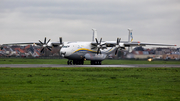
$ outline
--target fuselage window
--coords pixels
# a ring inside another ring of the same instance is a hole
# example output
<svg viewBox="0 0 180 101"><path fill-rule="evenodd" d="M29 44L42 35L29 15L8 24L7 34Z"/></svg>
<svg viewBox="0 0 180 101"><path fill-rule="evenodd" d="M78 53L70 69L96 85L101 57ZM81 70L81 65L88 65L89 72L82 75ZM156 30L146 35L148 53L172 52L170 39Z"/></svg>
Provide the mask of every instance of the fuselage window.
<svg viewBox="0 0 180 101"><path fill-rule="evenodd" d="M63 48L67 48L71 46L63 46Z"/></svg>

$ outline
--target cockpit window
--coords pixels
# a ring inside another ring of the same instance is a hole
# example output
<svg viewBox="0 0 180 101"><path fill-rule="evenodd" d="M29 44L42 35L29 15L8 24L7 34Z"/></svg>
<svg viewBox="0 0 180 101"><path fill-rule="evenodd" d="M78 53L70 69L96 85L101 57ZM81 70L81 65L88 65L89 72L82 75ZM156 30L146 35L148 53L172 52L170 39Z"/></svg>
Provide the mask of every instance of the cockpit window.
<svg viewBox="0 0 180 101"><path fill-rule="evenodd" d="M63 48L67 48L71 46L63 46Z"/></svg>

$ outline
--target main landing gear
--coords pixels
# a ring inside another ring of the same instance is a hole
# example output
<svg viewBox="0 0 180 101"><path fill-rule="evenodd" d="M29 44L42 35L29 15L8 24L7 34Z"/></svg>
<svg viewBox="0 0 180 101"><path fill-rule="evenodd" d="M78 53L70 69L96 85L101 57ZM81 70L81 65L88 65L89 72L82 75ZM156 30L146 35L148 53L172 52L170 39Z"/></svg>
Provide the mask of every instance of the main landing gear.
<svg viewBox="0 0 180 101"><path fill-rule="evenodd" d="M68 60L67 63L69 65L83 65L84 64L84 60ZM95 60L91 61L91 65L101 65L101 61L93 61Z"/></svg>
<svg viewBox="0 0 180 101"><path fill-rule="evenodd" d="M84 64L84 60L68 60L67 63L69 65L83 65Z"/></svg>
<svg viewBox="0 0 180 101"><path fill-rule="evenodd" d="M91 65L101 65L101 61L91 61Z"/></svg>

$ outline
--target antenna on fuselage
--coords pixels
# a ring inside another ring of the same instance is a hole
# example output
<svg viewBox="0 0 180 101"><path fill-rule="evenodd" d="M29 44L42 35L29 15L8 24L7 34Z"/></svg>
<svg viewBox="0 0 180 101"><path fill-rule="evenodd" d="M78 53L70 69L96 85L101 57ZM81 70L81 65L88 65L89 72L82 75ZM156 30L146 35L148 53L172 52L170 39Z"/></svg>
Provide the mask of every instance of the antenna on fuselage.
<svg viewBox="0 0 180 101"><path fill-rule="evenodd" d="M95 40L97 37L97 30L93 28L92 31L93 29L93 34L92 41L95 42Z"/></svg>

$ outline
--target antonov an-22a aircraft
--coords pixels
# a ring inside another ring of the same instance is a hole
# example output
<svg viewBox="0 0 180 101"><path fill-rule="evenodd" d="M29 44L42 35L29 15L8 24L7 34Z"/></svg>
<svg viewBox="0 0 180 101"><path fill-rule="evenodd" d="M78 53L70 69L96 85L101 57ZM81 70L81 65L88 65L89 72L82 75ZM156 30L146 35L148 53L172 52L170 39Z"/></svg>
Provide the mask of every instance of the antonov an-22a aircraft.
<svg viewBox="0 0 180 101"><path fill-rule="evenodd" d="M84 60L89 60L91 61L91 65L101 65L101 61L103 61L108 55L113 53L115 56L120 48L120 50L125 49L125 47L142 46L150 45L165 46L176 46L176 45L158 44L144 43L136 42L132 42L133 38L131 29L127 29L129 30L129 36L128 41L121 41L121 38L117 38L117 41L102 41L102 37L98 42L97 36L97 32L96 29L92 29L93 31L93 35L92 42L64 42L62 41L62 37L59 38L59 42L50 42L50 38L46 43L46 36L43 42L39 40L39 42L18 43L12 43L15 44L34 44L42 46L41 52L44 53L44 49L46 48L51 51L51 48L54 47L60 47L60 55L63 57L68 59L67 64L70 65L82 65L84 64Z"/></svg>

